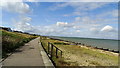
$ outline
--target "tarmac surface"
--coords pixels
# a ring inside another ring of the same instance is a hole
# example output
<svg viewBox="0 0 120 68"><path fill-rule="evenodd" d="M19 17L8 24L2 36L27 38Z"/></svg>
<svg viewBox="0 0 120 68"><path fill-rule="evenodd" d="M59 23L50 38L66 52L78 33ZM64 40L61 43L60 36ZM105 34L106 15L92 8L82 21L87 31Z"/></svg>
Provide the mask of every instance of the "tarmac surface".
<svg viewBox="0 0 120 68"><path fill-rule="evenodd" d="M9 67L14 68L44 68L45 66L41 53L41 50L43 52L42 48L39 47L40 43L39 45L40 37L37 38L27 43L23 46L20 48L15 51L17 52L15 52L3 61L2 64L3 68L11 68Z"/></svg>

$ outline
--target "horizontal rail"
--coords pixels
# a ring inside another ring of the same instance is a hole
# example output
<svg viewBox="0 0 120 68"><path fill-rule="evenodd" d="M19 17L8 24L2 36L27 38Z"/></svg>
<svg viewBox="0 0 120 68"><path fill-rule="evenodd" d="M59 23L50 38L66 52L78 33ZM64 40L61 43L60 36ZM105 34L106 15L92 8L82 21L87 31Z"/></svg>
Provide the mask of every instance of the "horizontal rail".
<svg viewBox="0 0 120 68"><path fill-rule="evenodd" d="M63 51L58 48L51 43L49 44L53 45L53 47L57 48L58 50Z"/></svg>

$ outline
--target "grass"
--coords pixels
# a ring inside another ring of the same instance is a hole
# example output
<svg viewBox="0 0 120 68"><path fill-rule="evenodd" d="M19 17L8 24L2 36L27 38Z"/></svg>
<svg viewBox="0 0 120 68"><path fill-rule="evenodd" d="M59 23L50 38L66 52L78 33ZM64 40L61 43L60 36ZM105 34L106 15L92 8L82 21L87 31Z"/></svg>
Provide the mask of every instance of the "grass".
<svg viewBox="0 0 120 68"><path fill-rule="evenodd" d="M66 59L68 58L72 61L77 61L81 67L81 65L83 65L87 66L88 65L92 65L89 63L93 62L92 63L94 62L98 64L91 64L97 66L98 65L105 66L118 65L118 56L109 55L104 53L102 53L98 51L93 51L92 49L88 49L77 46L67 45L69 46L64 45L60 46L61 45L56 45L57 47L64 51L65 54L63 55L67 58ZM80 59L75 59L78 58Z"/></svg>
<svg viewBox="0 0 120 68"><path fill-rule="evenodd" d="M56 66L71 66L75 65L76 67L77 63L75 62L68 61L70 62L67 61L67 63L64 58L65 57L61 57L61 53L59 51L58 54L58 58L56 58L55 51L57 49L53 48L53 55L52 59L54 62ZM61 41L49 39L46 37L42 37L41 35L41 42L42 42L44 47L47 53L48 49L48 42L53 43L55 45L56 44L63 45L64 44L65 45L69 43L65 43Z"/></svg>
<svg viewBox="0 0 120 68"><path fill-rule="evenodd" d="M7 54L11 53L11 52L15 51L15 49L19 48L19 47L24 45L24 43L26 43L30 41L32 39L36 37L31 35L21 33L13 32L6 31L4 30L0 30L1 34L0 32L0 37L2 37L2 58L4 58L8 56Z"/></svg>
<svg viewBox="0 0 120 68"><path fill-rule="evenodd" d="M54 60L57 66L118 66L118 56L111 54L113 53L108 52L108 54L104 52L100 52L98 49L94 50L96 49L82 47L81 45L77 46L78 45L68 45L71 43L62 41L50 39L46 37L41 37L42 41L43 42L45 43L43 44L47 44L47 42L51 42L52 43L57 47L63 51L63 57L58 59L54 58ZM46 48L47 50L47 45L44 45Z"/></svg>

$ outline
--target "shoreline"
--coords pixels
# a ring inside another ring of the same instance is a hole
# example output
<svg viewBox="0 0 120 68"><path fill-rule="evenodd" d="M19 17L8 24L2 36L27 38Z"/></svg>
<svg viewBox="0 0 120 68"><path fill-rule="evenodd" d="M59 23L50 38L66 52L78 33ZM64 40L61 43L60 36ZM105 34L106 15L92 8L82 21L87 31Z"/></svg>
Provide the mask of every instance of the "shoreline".
<svg viewBox="0 0 120 68"><path fill-rule="evenodd" d="M76 66L105 66L118 65L118 61L119 55L120 54L112 52L103 50L97 49L93 47L88 46L81 44L83 45L76 45L72 43L69 41L66 42L65 40L58 39L46 37L44 36L45 37L41 37L42 41L44 44L45 45L48 45L48 42L50 42L61 50L62 50L63 53L62 56L64 58L60 59L56 59L58 60L54 59L54 60L57 65ZM48 47L46 46L46 50ZM60 62L64 62L64 64L62 63Z"/></svg>
<svg viewBox="0 0 120 68"><path fill-rule="evenodd" d="M84 46L80 45L81 47L95 51L97 51L101 53L110 54L117 56L119 56L119 53L114 52L110 51L97 48L93 47Z"/></svg>
<svg viewBox="0 0 120 68"><path fill-rule="evenodd" d="M92 48L101 50L111 52L119 54L119 50L115 50L107 48L100 47L94 46L96 47L88 45L87 45L83 43L81 43L70 41L60 39L48 37L49 38L55 40L57 40L67 42L72 43L69 45L74 45L72 44L80 46L85 46L89 48Z"/></svg>

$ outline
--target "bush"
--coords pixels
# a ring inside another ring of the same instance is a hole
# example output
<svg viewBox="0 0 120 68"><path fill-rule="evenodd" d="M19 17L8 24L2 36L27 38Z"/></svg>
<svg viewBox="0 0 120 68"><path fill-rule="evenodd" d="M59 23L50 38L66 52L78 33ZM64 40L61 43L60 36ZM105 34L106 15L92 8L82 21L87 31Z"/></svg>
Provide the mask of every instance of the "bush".
<svg viewBox="0 0 120 68"><path fill-rule="evenodd" d="M30 41L32 39L36 37L34 36L33 36L26 34L19 33L4 31L6 30L1 30L2 32L2 36L1 34L2 38L2 58L8 57L7 56L7 54L15 51L15 49L19 48L19 47L24 45L24 43L26 43Z"/></svg>

